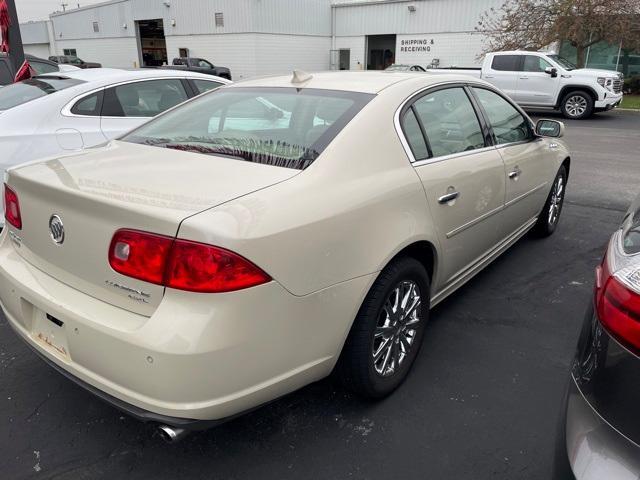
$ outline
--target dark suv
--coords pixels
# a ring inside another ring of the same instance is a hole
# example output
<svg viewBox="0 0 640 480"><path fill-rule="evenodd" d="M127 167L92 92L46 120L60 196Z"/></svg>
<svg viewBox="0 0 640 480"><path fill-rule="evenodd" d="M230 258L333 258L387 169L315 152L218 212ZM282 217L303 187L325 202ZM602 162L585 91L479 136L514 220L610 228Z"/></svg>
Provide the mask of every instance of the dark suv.
<svg viewBox="0 0 640 480"><path fill-rule="evenodd" d="M180 57L173 59L172 65L167 66L163 66L160 68L169 69L174 69L192 71L212 75L231 80L231 73L228 67L215 66L206 59L193 57Z"/></svg>
<svg viewBox="0 0 640 480"><path fill-rule="evenodd" d="M91 62L86 62L78 57L72 56L50 56L48 60L55 62L59 64L69 64L82 69L91 68L100 68L103 66L99 63Z"/></svg>

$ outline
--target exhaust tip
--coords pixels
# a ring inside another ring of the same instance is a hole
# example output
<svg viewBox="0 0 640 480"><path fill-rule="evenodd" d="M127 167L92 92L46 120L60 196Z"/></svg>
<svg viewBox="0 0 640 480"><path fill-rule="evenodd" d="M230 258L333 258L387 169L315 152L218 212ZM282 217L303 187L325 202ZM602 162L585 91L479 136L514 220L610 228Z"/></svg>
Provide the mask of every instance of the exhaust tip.
<svg viewBox="0 0 640 480"><path fill-rule="evenodd" d="M178 442L187 436L189 433L186 429L179 428L166 425L160 425L158 428L158 432L163 441L169 444L173 444Z"/></svg>

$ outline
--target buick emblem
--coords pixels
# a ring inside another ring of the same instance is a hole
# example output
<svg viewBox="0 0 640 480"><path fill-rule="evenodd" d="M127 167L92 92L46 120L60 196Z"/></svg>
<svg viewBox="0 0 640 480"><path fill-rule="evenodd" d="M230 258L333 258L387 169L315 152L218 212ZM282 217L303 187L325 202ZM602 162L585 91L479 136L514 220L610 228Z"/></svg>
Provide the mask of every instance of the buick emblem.
<svg viewBox="0 0 640 480"><path fill-rule="evenodd" d="M49 224L50 235L52 239L55 243L59 245L63 243L65 238L64 226L60 216L55 214L50 217Z"/></svg>

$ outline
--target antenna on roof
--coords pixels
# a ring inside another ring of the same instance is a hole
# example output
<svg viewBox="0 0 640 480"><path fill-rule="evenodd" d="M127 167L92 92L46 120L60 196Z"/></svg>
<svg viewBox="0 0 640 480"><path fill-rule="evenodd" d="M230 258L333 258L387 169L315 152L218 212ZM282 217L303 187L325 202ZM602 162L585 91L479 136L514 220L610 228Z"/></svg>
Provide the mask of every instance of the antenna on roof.
<svg viewBox="0 0 640 480"><path fill-rule="evenodd" d="M291 82L291 83L295 84L299 84L304 83L312 79L313 77L314 76L306 72L298 70L294 70L293 72L293 76Z"/></svg>

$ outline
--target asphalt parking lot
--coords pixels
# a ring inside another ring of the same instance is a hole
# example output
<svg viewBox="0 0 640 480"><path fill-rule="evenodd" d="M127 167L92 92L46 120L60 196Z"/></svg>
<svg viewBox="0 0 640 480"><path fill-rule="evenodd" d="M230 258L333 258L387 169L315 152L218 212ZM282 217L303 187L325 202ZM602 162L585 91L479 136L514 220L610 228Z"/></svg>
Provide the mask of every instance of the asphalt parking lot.
<svg viewBox="0 0 640 480"><path fill-rule="evenodd" d="M242 479L327 478L418 479L542 479L550 477L556 424L562 392L585 306L590 298L594 268L602 254L605 243L636 193L640 193L640 113L609 112L581 122L567 122L566 140L574 153L563 218L555 235L545 240L524 239L433 312L421 353L407 382L392 396L378 403L363 402L326 379L218 428L192 435L177 445L166 445L144 425L120 414L53 371L16 338L2 316L0 322L0 478L94 479L201 478ZM229 366L211 366L214 372Z"/></svg>

